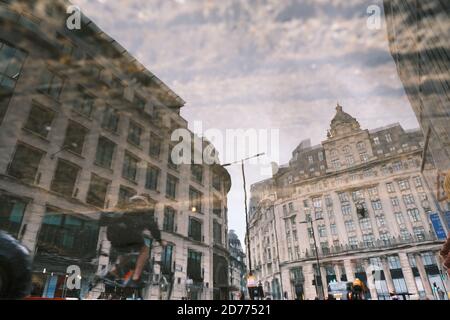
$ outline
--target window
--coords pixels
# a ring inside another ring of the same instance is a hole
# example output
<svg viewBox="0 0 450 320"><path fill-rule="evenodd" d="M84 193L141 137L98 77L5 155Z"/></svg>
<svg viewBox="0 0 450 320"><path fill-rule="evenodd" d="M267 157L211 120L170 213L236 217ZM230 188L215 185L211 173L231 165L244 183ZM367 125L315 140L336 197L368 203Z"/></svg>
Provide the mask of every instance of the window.
<svg viewBox="0 0 450 320"><path fill-rule="evenodd" d="M129 142L134 145L139 146L141 142L142 128L142 127L135 122L134 121L130 121L129 125L128 136L128 142Z"/></svg>
<svg viewBox="0 0 450 320"><path fill-rule="evenodd" d="M53 191L61 194L68 197L72 197L74 190L75 185L80 169L79 167L67 161L58 158L58 161L53 179L50 188Z"/></svg>
<svg viewBox="0 0 450 320"><path fill-rule="evenodd" d="M189 220L189 226L188 233L188 237L196 241L202 241L202 222L194 218L190 217Z"/></svg>
<svg viewBox="0 0 450 320"><path fill-rule="evenodd" d="M129 180L134 181L136 181L138 168L139 159L128 152L125 152L124 159L122 174L122 177Z"/></svg>
<svg viewBox="0 0 450 320"><path fill-rule="evenodd" d="M387 190L390 194L391 193L395 192L395 188L393 183L386 183Z"/></svg>
<svg viewBox="0 0 450 320"><path fill-rule="evenodd" d="M4 230L13 236L17 238L19 237L19 233L27 204L26 202L18 198L11 197L6 195L0 195L0 230Z"/></svg>
<svg viewBox="0 0 450 320"><path fill-rule="evenodd" d="M415 186L416 187L422 187L422 181L421 177L417 176L413 178Z"/></svg>
<svg viewBox="0 0 450 320"><path fill-rule="evenodd" d="M348 196L348 194L344 192L340 193L338 193L338 195L340 202L345 202L349 201Z"/></svg>
<svg viewBox="0 0 450 320"><path fill-rule="evenodd" d="M115 143L104 137L100 136L98 140L97 148L96 153L96 158L95 163L100 166L107 168L111 168L114 154L115 153L116 145Z"/></svg>
<svg viewBox="0 0 450 320"><path fill-rule="evenodd" d="M340 167L340 163L338 159L335 159L331 161L332 167L335 169L339 169Z"/></svg>
<svg viewBox="0 0 450 320"><path fill-rule="evenodd" d="M293 230L292 233L293 239L294 241L298 241L298 237L297 230Z"/></svg>
<svg viewBox="0 0 450 320"><path fill-rule="evenodd" d="M175 211L172 207L166 206L164 209L164 215L163 226L163 230L167 232L174 232L175 230Z"/></svg>
<svg viewBox="0 0 450 320"><path fill-rule="evenodd" d="M344 146L343 149L344 154L349 154L350 152L351 151L349 146Z"/></svg>
<svg viewBox="0 0 450 320"><path fill-rule="evenodd" d="M166 189L166 196L172 199L175 199L176 197L177 186L178 180L177 178L169 174L167 174Z"/></svg>
<svg viewBox="0 0 450 320"><path fill-rule="evenodd" d="M360 158L362 162L367 162L369 159L368 154L366 153L360 153Z"/></svg>
<svg viewBox="0 0 450 320"><path fill-rule="evenodd" d="M365 150L365 143L363 142L358 142L356 146L356 147L358 151L362 151Z"/></svg>
<svg viewBox="0 0 450 320"><path fill-rule="evenodd" d="M335 223L334 223L330 225L330 230L332 235L334 236L338 234L337 231L337 227Z"/></svg>
<svg viewBox="0 0 450 320"><path fill-rule="evenodd" d="M159 168L153 166L149 164L147 165L146 178L146 182L145 187L150 190L157 190L158 188L158 183L160 172Z"/></svg>
<svg viewBox="0 0 450 320"><path fill-rule="evenodd" d="M82 115L89 118L89 116L90 118L92 113L95 100L93 96L87 94L85 90L79 87L78 92L78 93L74 100L71 102L73 110Z"/></svg>
<svg viewBox="0 0 450 320"><path fill-rule="evenodd" d="M134 98L134 103L138 109L143 110L144 110L146 105L146 101L144 99L137 95L135 95Z"/></svg>
<svg viewBox="0 0 450 320"><path fill-rule="evenodd" d="M98 221L91 220L86 215L82 216L76 216L62 213L59 209L47 207L44 219L43 219L37 242L37 252L49 252L53 253L57 252L58 256L68 256L73 259L84 257L95 251L98 243ZM83 242L78 240L83 238Z"/></svg>
<svg viewBox="0 0 450 320"><path fill-rule="evenodd" d="M400 236L402 240L406 241L410 239L411 237L411 235L406 228L402 228L400 231Z"/></svg>
<svg viewBox="0 0 450 320"><path fill-rule="evenodd" d="M201 184L203 180L203 166L199 164L192 164L191 167L191 175L193 179L197 182Z"/></svg>
<svg viewBox="0 0 450 320"><path fill-rule="evenodd" d="M111 85L113 89L112 91L115 96L119 96L123 95L124 90L124 86L119 78L113 75L111 81Z"/></svg>
<svg viewBox="0 0 450 320"><path fill-rule="evenodd" d="M356 201L364 198L363 192L361 190L357 190L352 192L352 197L353 201Z"/></svg>
<svg viewBox="0 0 450 320"><path fill-rule="evenodd" d="M378 227L382 227L386 225L386 223L385 216L383 215L378 215L376 218L377 225Z"/></svg>
<svg viewBox="0 0 450 320"><path fill-rule="evenodd" d="M172 261L173 249L173 245L165 245L162 252L161 259L161 273L166 275L170 275L172 271Z"/></svg>
<svg viewBox="0 0 450 320"><path fill-rule="evenodd" d="M330 253L329 246L328 242L321 242L320 245L322 252L322 254L326 255Z"/></svg>
<svg viewBox="0 0 450 320"><path fill-rule="evenodd" d="M371 187L373 188L369 188L368 191L369 195L372 196L376 196L378 195L378 191L377 187Z"/></svg>
<svg viewBox="0 0 450 320"><path fill-rule="evenodd" d="M43 151L28 146L24 144L17 144L13 159L8 168L8 175L12 176L26 183L34 184L36 176L40 162L44 153Z"/></svg>
<svg viewBox="0 0 450 320"><path fill-rule="evenodd" d="M213 224L213 237L214 243L218 244L222 244L222 225L216 221L214 221Z"/></svg>
<svg viewBox="0 0 450 320"><path fill-rule="evenodd" d="M403 195L403 200L405 204L406 205L410 205L415 203L414 198L412 194L406 194L408 195Z"/></svg>
<svg viewBox="0 0 450 320"><path fill-rule="evenodd" d="M313 229L309 227L308 226L307 230L309 238L311 238L312 240L313 236Z"/></svg>
<svg viewBox="0 0 450 320"><path fill-rule="evenodd" d="M70 120L68 126L66 130L66 134L63 148L67 150L71 151L81 156L83 149L84 144L86 133L87 135L87 129L81 125Z"/></svg>
<svg viewBox="0 0 450 320"><path fill-rule="evenodd" d="M358 244L358 241L356 236L353 236L348 238L348 242L351 248L356 248Z"/></svg>
<svg viewBox="0 0 450 320"><path fill-rule="evenodd" d="M355 225L353 221L354 220L349 220L344 222L345 226L345 227L348 232L353 231L355 231Z"/></svg>
<svg viewBox="0 0 450 320"><path fill-rule="evenodd" d="M46 69L42 71L40 82L40 86L38 87L38 91L42 92L56 100L58 100L61 93L64 81L62 77L61 77L55 73L47 69Z"/></svg>
<svg viewBox="0 0 450 320"><path fill-rule="evenodd" d="M402 180L398 181L398 184L401 191L408 190L410 189L410 186L408 180Z"/></svg>
<svg viewBox="0 0 450 320"><path fill-rule="evenodd" d="M404 224L404 220L403 215L401 212L398 212L394 213L395 218L398 224L398 225L402 225Z"/></svg>
<svg viewBox="0 0 450 320"><path fill-rule="evenodd" d="M374 245L374 235L372 234L364 234L363 237L363 242L366 246L371 247L375 246Z"/></svg>
<svg viewBox="0 0 450 320"><path fill-rule="evenodd" d="M318 157L319 161L323 161L324 159L323 152L319 152L318 155Z"/></svg>
<svg viewBox="0 0 450 320"><path fill-rule="evenodd" d="M311 154L309 157L308 155L308 160L309 164L313 164L314 162L313 156Z"/></svg>
<svg viewBox="0 0 450 320"><path fill-rule="evenodd" d="M328 195L326 195L325 198L325 203L327 207L332 207L333 203L331 197Z"/></svg>
<svg viewBox="0 0 450 320"><path fill-rule="evenodd" d="M375 145L379 145L380 143L379 137L374 137L373 140Z"/></svg>
<svg viewBox="0 0 450 320"><path fill-rule="evenodd" d="M363 218L365 219L360 219L360 225L362 230L370 230L372 228L371 223L369 218Z"/></svg>
<svg viewBox="0 0 450 320"><path fill-rule="evenodd" d="M344 204L344 206L343 204L341 208L342 210L342 214L345 215L351 215L351 208L350 204Z"/></svg>
<svg viewBox="0 0 450 320"><path fill-rule="evenodd" d="M303 199L303 204L304 208L308 208L309 206L308 200L306 198L304 201Z"/></svg>
<svg viewBox="0 0 450 320"><path fill-rule="evenodd" d="M413 229L414 235L416 236L417 240L421 241L425 240L425 229L422 227L416 227L414 228Z"/></svg>
<svg viewBox="0 0 450 320"><path fill-rule="evenodd" d="M90 204L100 208L104 208L105 204L106 197L108 190L111 181L100 177L92 173L88 192L87 195L86 202Z"/></svg>
<svg viewBox="0 0 450 320"><path fill-rule="evenodd" d="M347 157L346 155L346 160L347 166L350 166L354 164L355 162L353 156L349 155Z"/></svg>
<svg viewBox="0 0 450 320"><path fill-rule="evenodd" d="M190 186L189 193L189 202L191 211L196 212L202 213L202 193L197 190L191 187Z"/></svg>
<svg viewBox="0 0 450 320"><path fill-rule="evenodd" d="M375 210L380 210L382 209L382 205L380 200L374 200L376 201L372 201L372 208Z"/></svg>
<svg viewBox="0 0 450 320"><path fill-rule="evenodd" d="M398 161L397 161L393 163L392 166L393 171L396 172L403 170L403 166L402 162ZM393 147L389 148L392 150L389 151L395 151L393 150L392 149L392 148L396 149Z"/></svg>
<svg viewBox="0 0 450 320"><path fill-rule="evenodd" d="M396 197L392 197L391 200L392 206L395 207L399 207L400 205L399 199Z"/></svg>
<svg viewBox="0 0 450 320"><path fill-rule="evenodd" d="M51 126L55 116L55 112L49 109L33 104L30 111L27 121L24 128L33 132L37 134L42 137L46 138L51 129Z"/></svg>
<svg viewBox="0 0 450 320"><path fill-rule="evenodd" d="M218 191L221 191L222 189L222 180L219 174L215 173L213 173L213 179L212 184L214 189Z"/></svg>
<svg viewBox="0 0 450 320"><path fill-rule="evenodd" d="M326 232L326 228L325 225L320 225L316 228L318 228L318 232L320 237L325 237L327 236Z"/></svg>
<svg viewBox="0 0 450 320"><path fill-rule="evenodd" d="M414 209L409 209L408 208L407 213L409 217L412 222L419 222L420 220L420 214L418 209L416 208L412 208Z"/></svg>
<svg viewBox="0 0 450 320"><path fill-rule="evenodd" d="M392 141L391 135L388 133L389 134L385 134L385 138L388 143L391 143Z"/></svg>
<svg viewBox="0 0 450 320"><path fill-rule="evenodd" d="M282 207L284 216L287 216L288 214L287 207L285 203Z"/></svg>
<svg viewBox="0 0 450 320"><path fill-rule="evenodd" d="M289 212L291 212L295 211L294 207L293 202L289 202L288 204Z"/></svg>
<svg viewBox="0 0 450 320"><path fill-rule="evenodd" d="M13 93L14 88L22 70L22 67L26 58L26 53L13 47L6 44L0 41L0 62L1 60L0 69L0 122L2 121L6 113L9 103L11 97Z"/></svg>
<svg viewBox="0 0 450 320"><path fill-rule="evenodd" d="M213 213L218 216L220 217L222 213L222 202L220 198L214 195L213 196Z"/></svg>
<svg viewBox="0 0 450 320"><path fill-rule="evenodd" d="M124 186L120 186L119 191L119 198L118 205L121 206L126 205L130 202L130 198L136 195L137 193L136 191L130 188Z"/></svg>
<svg viewBox="0 0 450 320"><path fill-rule="evenodd" d="M388 238L390 238L389 233L385 232L381 233L380 234L380 240L382 240L385 245L388 245L390 243L390 239Z"/></svg>
<svg viewBox="0 0 450 320"><path fill-rule="evenodd" d="M150 136L150 140L149 155L154 158L157 159L160 157L161 147L162 142L160 137L153 133L151 133Z"/></svg>
<svg viewBox="0 0 450 320"><path fill-rule="evenodd" d="M201 282L203 281L201 264L202 253L192 250L188 249L187 270L187 278L192 280L196 282Z"/></svg>
<svg viewBox="0 0 450 320"><path fill-rule="evenodd" d="M107 105L103 115L102 126L105 129L114 133L117 133L118 129L119 117L119 112L111 107Z"/></svg>

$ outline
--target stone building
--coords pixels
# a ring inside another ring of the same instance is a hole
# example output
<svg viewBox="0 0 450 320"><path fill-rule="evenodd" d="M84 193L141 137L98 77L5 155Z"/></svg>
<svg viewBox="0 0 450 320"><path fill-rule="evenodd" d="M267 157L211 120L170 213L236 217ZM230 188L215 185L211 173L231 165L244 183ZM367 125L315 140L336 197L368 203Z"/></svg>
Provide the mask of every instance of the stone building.
<svg viewBox="0 0 450 320"><path fill-rule="evenodd" d="M233 300L238 300L241 293L246 294L246 280L247 271L245 262L246 258L240 241L234 230L230 230L228 234L228 240L230 256L230 298Z"/></svg>
<svg viewBox="0 0 450 320"><path fill-rule="evenodd" d="M396 64L398 73L421 128L425 138L425 152L431 154L435 165L438 170L434 175L427 176L427 182L440 203L446 210L445 217L450 227L450 81L450 43L448 37L450 30L450 5L448 1L430 0L417 1L407 0L384 0L384 6L390 51Z"/></svg>
<svg viewBox="0 0 450 320"><path fill-rule="evenodd" d="M250 212L250 241L253 270L258 279L267 283L280 284L280 290L291 299L314 299L328 294L328 283L336 281L353 281L356 277L364 281L370 289L366 297L374 299L388 299L391 292L410 293L415 297L432 297L434 283L445 291L446 285L441 278L443 274L437 258L442 241L442 230L434 228L430 221L439 218L440 207L425 184L421 170L423 144L423 136L420 130L404 130L398 123L372 130L362 129L357 120L348 114L338 105L326 138L320 145L312 146L308 140L302 142L294 151L288 165L282 167L272 178L253 185L251 189ZM435 170L428 162L423 170Z"/></svg>
<svg viewBox="0 0 450 320"><path fill-rule="evenodd" d="M97 223L100 212L113 209L119 204L125 204L133 194L145 196L152 205L152 210L167 245L156 247L152 251L154 277L147 293L147 299L207 299L228 297L227 196L231 184L229 174L219 165L175 164L170 155L175 142L169 138L174 129L187 127L187 122L179 114L184 101L83 14L81 30L66 29L66 1L0 1L0 228L9 232L30 249L34 257L33 295L50 297L63 296L85 297L90 277L108 264L108 257L98 257L97 250L109 247L104 231ZM80 290L68 290L65 281L67 267L74 264L81 268L82 285ZM210 144L202 141L196 151Z"/></svg>

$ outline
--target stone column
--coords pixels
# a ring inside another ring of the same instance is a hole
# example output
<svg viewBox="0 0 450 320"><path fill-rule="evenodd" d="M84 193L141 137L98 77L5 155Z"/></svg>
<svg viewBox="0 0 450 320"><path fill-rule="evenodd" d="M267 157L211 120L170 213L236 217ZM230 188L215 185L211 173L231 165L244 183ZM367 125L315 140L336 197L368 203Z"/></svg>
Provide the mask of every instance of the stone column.
<svg viewBox="0 0 450 320"><path fill-rule="evenodd" d="M339 283L341 280L341 271L340 264L336 263L333 267L334 267L336 278L336 279Z"/></svg>
<svg viewBox="0 0 450 320"><path fill-rule="evenodd" d="M408 255L404 252L399 252L398 254L402 270L402 271L409 293L417 295L418 294L418 290L415 281L414 277L413 272L408 259Z"/></svg>
<svg viewBox="0 0 450 320"><path fill-rule="evenodd" d="M320 271L322 283L324 298L323 296L324 300L328 295L328 290L327 277L326 279L327 274L326 270L324 266L321 266L320 269Z"/></svg>
<svg viewBox="0 0 450 320"><path fill-rule="evenodd" d="M395 287L391 276L390 269L387 257L386 256L382 256L381 259L383 272L385 277L389 293L396 292Z"/></svg>
<svg viewBox="0 0 450 320"><path fill-rule="evenodd" d="M364 265L364 268L366 272L367 281L367 285L370 291L371 298L372 300L376 300L379 298L378 297L374 282L374 278L371 272L372 272L372 268L369 268L370 264L368 259L364 259L363 261Z"/></svg>
<svg viewBox="0 0 450 320"><path fill-rule="evenodd" d="M350 260L344 260L344 266L347 278L347 281L352 282L354 281L355 275L352 261Z"/></svg>
<svg viewBox="0 0 450 320"><path fill-rule="evenodd" d="M314 272L312 264L308 264L303 267L304 276L305 280L304 287L304 291L305 299L308 300L312 300L317 296L316 289L316 288L312 283L314 279Z"/></svg>
<svg viewBox="0 0 450 320"><path fill-rule="evenodd" d="M417 267L424 287L427 298L432 299L434 299L434 297L432 289L428 279L428 276L423 263L422 257L420 253L415 253L414 256L416 260Z"/></svg>

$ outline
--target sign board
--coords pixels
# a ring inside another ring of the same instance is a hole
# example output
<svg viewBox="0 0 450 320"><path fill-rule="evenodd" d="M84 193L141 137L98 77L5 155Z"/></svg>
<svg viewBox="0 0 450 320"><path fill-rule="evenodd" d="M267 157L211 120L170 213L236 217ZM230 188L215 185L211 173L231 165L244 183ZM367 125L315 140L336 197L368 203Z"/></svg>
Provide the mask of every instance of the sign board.
<svg viewBox="0 0 450 320"><path fill-rule="evenodd" d="M430 219L433 226L433 228L437 237L439 240L443 240L447 239L447 236L445 230L439 217L438 213L431 213L430 215Z"/></svg>
<svg viewBox="0 0 450 320"><path fill-rule="evenodd" d="M249 275L247 278L247 287L252 288L250 287L255 287L257 286L256 277L252 275Z"/></svg>

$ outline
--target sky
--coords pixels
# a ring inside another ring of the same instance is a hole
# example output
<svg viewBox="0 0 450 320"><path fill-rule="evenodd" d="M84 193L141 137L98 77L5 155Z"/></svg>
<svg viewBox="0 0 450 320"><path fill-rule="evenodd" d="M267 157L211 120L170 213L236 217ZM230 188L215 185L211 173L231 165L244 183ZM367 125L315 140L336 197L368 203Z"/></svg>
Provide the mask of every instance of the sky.
<svg viewBox="0 0 450 320"><path fill-rule="evenodd" d="M389 51L382 9L382 1L378 0L184 0L72 0L84 13L187 102L180 113L188 122L191 129L194 122L201 121L204 130L217 129L224 133L227 129L262 129L278 133L278 153L263 146L257 151L268 151L264 160L284 164L288 162L294 149L302 140L310 138L313 146L324 140L337 103L358 120L363 128L371 129L398 122L406 129L417 128L418 124L405 94ZM244 198L240 166L228 166L233 183L228 198L229 229L234 229L242 242L245 234ZM269 177L258 164L248 164L246 168L247 191L251 184ZM373 29L367 9L372 4L381 9L381 23L379 28ZM223 160L231 160L229 155L219 142L218 148ZM242 158L247 152L235 154L235 160Z"/></svg>

